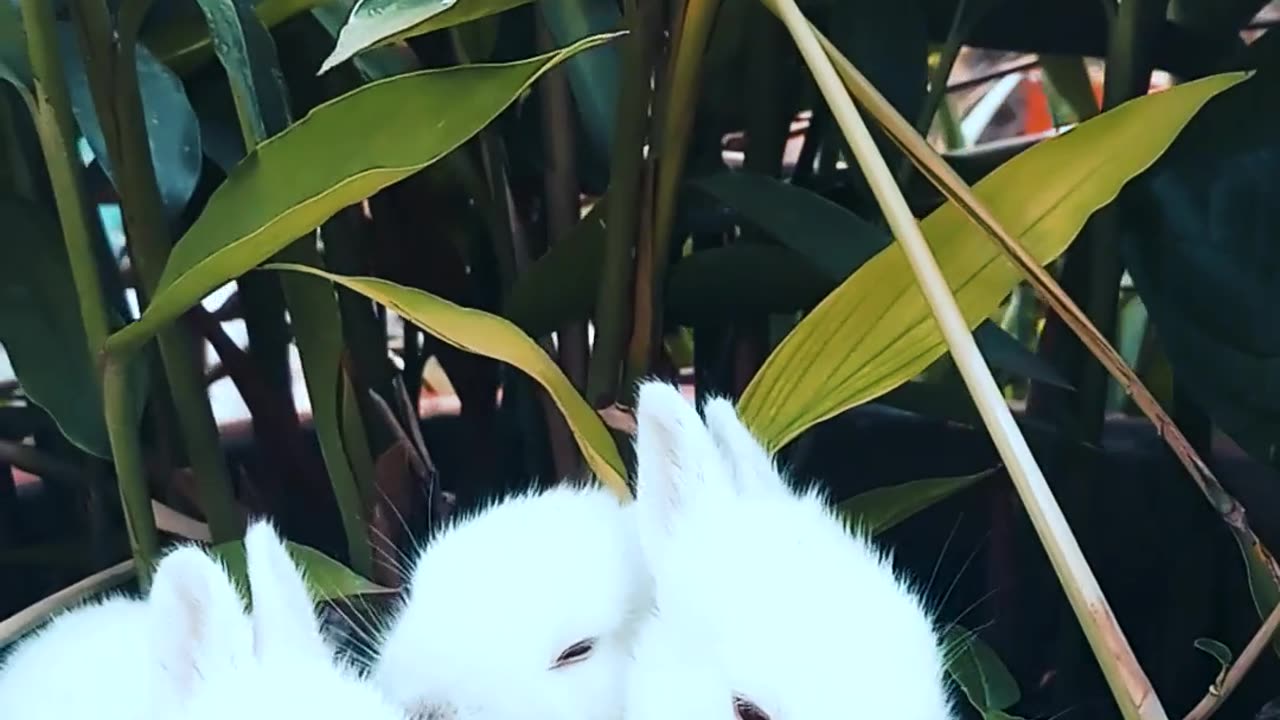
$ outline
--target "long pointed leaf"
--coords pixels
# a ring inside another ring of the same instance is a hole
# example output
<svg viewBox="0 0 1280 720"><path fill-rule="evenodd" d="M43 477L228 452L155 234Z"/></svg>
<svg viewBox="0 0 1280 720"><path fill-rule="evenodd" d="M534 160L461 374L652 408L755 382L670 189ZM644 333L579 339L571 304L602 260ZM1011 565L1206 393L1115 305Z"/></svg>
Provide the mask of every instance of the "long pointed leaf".
<svg viewBox="0 0 1280 720"><path fill-rule="evenodd" d="M531 339L505 318L479 310L460 306L424 291L399 285L379 278L343 276L303 265L273 262L263 268L301 272L325 278L382 304L442 340L460 349L499 360L520 369L542 385L562 412L589 466L596 475L622 498L630 498L630 491L625 482L625 467L610 434L597 414L578 393L554 361Z"/></svg>
<svg viewBox="0 0 1280 720"><path fill-rule="evenodd" d="M232 170L226 182L213 194L200 217L174 247L153 300L141 318L108 339L108 351L134 349L216 287L259 264L342 209L431 164L466 141L499 114L547 70L576 53L601 44L623 33L590 37L564 48L518 62L464 66L426 71L375 82L322 105L283 132L260 145Z"/></svg>
<svg viewBox="0 0 1280 720"><path fill-rule="evenodd" d="M739 404L744 418L772 450L780 447L812 425L879 396L911 379L947 350L900 245L896 243L869 260L832 293L779 344L744 393ZM1247 77L1240 72L1206 78L1128 102L1016 156L974 186L978 197L1042 265L1065 251L1092 212L1112 201L1125 183L1151 165L1205 101ZM923 220L920 226L971 328L979 324L1021 277L1018 271L951 200Z"/></svg>
<svg viewBox="0 0 1280 720"><path fill-rule="evenodd" d="M532 2L532 0L467 0L460 4L455 0L358 0L338 34L334 49L321 65L319 72L323 73L361 52L371 48L450 27L495 14Z"/></svg>

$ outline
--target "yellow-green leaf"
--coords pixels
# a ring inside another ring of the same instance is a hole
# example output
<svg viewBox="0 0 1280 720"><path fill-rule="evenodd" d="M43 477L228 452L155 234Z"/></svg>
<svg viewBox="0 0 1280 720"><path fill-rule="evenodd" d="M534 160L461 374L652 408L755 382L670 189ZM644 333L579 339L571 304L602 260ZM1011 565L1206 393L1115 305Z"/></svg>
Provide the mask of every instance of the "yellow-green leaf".
<svg viewBox="0 0 1280 720"><path fill-rule="evenodd" d="M554 361L530 338L505 318L479 310L460 306L424 291L399 285L379 278L337 275L309 266L285 263L271 263L263 268L302 272L320 276L380 303L440 339L462 350L496 359L520 369L544 387L563 414L591 470L623 500L632 497L625 480L625 467L609 432L597 414L576 390Z"/></svg>
<svg viewBox="0 0 1280 720"><path fill-rule="evenodd" d="M827 297L779 344L745 391L738 406L743 417L771 451L778 449L810 426L881 395L909 380L946 352L946 346L898 242L869 260ZM1017 155L979 182L974 192L1041 264L1053 260L1069 245L1092 212L1112 201L1126 182L1147 168L1162 154L1191 117L1212 97L1247 78L1247 73L1227 73L1209 77L1130 101ZM921 229L971 329L980 323L1020 279L1019 271L954 202L948 202L921 221Z"/></svg>
<svg viewBox="0 0 1280 720"><path fill-rule="evenodd" d="M313 548L286 541L287 550L303 572L314 597L319 601L334 600L358 595L391 593L396 591L367 580L332 558ZM229 573L243 589L248 587L245 546L241 540L211 546L208 552L225 564Z"/></svg>
<svg viewBox="0 0 1280 720"><path fill-rule="evenodd" d="M333 51L323 62L319 72L323 73L366 49L454 26L499 13L528 3L533 0L466 0L460 3L456 0L358 0L339 33Z"/></svg>
<svg viewBox="0 0 1280 720"><path fill-rule="evenodd" d="M549 53L511 63L469 65L418 72L373 82L316 108L304 118L258 146L233 168L226 181L214 192L204 210L174 248L158 284L156 295L140 319L110 337L107 350L120 352L137 347L217 287L256 266L339 211L420 170L456 148L489 123L547 70L578 52L602 44L622 33L593 36Z"/></svg>

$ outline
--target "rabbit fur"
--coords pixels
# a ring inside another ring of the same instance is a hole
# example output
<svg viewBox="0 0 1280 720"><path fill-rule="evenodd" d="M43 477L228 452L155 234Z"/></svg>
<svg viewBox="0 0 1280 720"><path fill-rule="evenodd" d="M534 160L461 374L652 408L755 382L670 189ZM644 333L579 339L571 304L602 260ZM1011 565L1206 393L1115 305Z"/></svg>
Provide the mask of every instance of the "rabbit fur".
<svg viewBox="0 0 1280 720"><path fill-rule="evenodd" d="M742 423L729 399L713 398L704 403L704 420L673 386L648 381L638 390L636 519L639 542L654 577L652 617L639 630L627 679L626 720L817 720L836 717L947 720L954 717L936 626L920 599L895 572L888 556L842 522L818 488L796 490L779 472L770 456Z"/></svg>
<svg viewBox="0 0 1280 720"><path fill-rule="evenodd" d="M616 720L622 716L622 685L635 626L649 609L648 580L628 515L631 508L595 482L566 482L544 490L530 490L493 501L473 512L460 514L419 552L410 577L406 600L383 634L371 674L374 682L418 720Z"/></svg>
<svg viewBox="0 0 1280 720"><path fill-rule="evenodd" d="M303 577L271 525L262 521L252 525L245 536L246 561L254 608L247 613L240 593L223 565L195 545L181 546L165 555L158 564L146 599L117 595L62 612L18 646L0 671L0 703L5 720L60 720L88 716L100 720L273 720L284 717L378 720L403 720L403 716L378 691L346 667L336 664L322 636Z"/></svg>

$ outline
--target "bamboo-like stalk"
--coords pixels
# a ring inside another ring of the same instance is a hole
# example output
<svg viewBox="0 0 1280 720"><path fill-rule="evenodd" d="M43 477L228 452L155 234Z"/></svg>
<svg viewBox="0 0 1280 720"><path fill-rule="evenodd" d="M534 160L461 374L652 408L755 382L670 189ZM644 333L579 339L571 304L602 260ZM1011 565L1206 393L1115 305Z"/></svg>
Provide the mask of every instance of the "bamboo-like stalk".
<svg viewBox="0 0 1280 720"><path fill-rule="evenodd" d="M137 266L141 297L152 297L172 246L151 155L136 66L137 34L149 0L132 0L121 5L118 30L112 31L110 14L102 0L89 0L73 4L71 16L86 55L84 59L96 108L120 186L120 202L131 254ZM232 481L219 443L218 430L204 383L202 355L184 328L179 326L159 332L160 353L174 401L180 433L199 484L204 513L217 543L234 539L241 535L232 497Z"/></svg>
<svg viewBox="0 0 1280 720"><path fill-rule="evenodd" d="M53 613L76 604L85 598L105 591L123 584L131 578L134 572L134 564L127 560L121 562L81 580L37 602L0 622L0 650L18 640L26 633L41 624ZM35 0L49 4L48 0Z"/></svg>
<svg viewBox="0 0 1280 720"><path fill-rule="evenodd" d="M35 123L52 184L90 356L98 359L109 331L109 322L88 217L88 207L75 148L70 96L57 42L54 8L47 0L22 0L22 10L36 86ZM145 588L158 545L156 530L148 499L136 414L130 404L127 368L109 362L100 381L104 399L104 413L134 561L141 582Z"/></svg>
<svg viewBox="0 0 1280 720"><path fill-rule="evenodd" d="M140 584L143 589L148 588L158 549L157 533L141 448L140 430L137 423L138 413L134 405L135 395L130 385L129 364L132 358L108 356L104 365L103 380L104 413L108 428L122 506L127 521L127 529Z"/></svg>
<svg viewBox="0 0 1280 720"><path fill-rule="evenodd" d="M331 322L340 318L338 302L330 289L313 278L286 276L280 280L286 306L290 315L306 384L316 410L313 418L322 457L329 474L347 542L348 559L354 570L367 577L373 576L374 559L366 522L373 494L360 486L372 484L372 460L369 456L366 430L357 405L345 418L348 433L345 448L342 441L344 417L322 393L334 393L330 372L346 385L348 381L336 355L337 350L318 342ZM243 29L236 35L224 37L215 17L215 12L236 12L226 7L216 11L210 3L200 2L212 35L221 42L215 43L216 53L227 74L244 145L247 151L268 140L271 135L283 131L292 121L282 81L267 87L254 87L250 77L228 59L226 48L249 43ZM276 258L319 267L322 261L313 234L307 234L277 254ZM274 77L280 76L273 45L269 51L250 58L255 64L268 63ZM280 95L282 111L271 115L263 115L262 100L270 94Z"/></svg>
<svg viewBox="0 0 1280 720"><path fill-rule="evenodd" d="M1030 517L1124 716L1130 720L1165 720L1167 716L1109 608L1108 603L994 379L986 365L950 289L882 155L878 151L868 129L812 27L793 0L768 0L769 5L786 25L856 157L891 228L917 278L957 366Z"/></svg>
<svg viewBox="0 0 1280 720"><path fill-rule="evenodd" d="M651 193L653 213L650 233L642 233L637 243L632 335L629 345L625 382L646 374L662 327L662 302L680 184L693 129L704 54L720 0L687 0L676 20L674 41L665 76L659 85L654 111L657 130L650 150L656 161L652 183L643 189Z"/></svg>
<svg viewBox="0 0 1280 720"><path fill-rule="evenodd" d="M641 204L648 196L643 190L646 166L642 151L650 126L650 83L656 21L656 3L628 0L624 5L628 35L620 39L622 62L619 71L619 100L610 159L610 180L605 202L605 245L594 313L595 336L589 360L586 399L595 407L607 407L618 399L618 386L622 376L625 345L631 328L630 317L634 267L632 261L640 219L649 209Z"/></svg>

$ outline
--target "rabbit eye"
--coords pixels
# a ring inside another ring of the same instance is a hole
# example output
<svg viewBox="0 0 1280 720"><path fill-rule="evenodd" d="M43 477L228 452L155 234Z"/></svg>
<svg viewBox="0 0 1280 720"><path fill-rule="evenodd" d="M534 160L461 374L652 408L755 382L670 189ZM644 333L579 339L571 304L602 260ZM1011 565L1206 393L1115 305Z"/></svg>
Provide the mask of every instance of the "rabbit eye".
<svg viewBox="0 0 1280 720"><path fill-rule="evenodd" d="M735 715L738 720L770 720L769 715L758 706L752 702L740 696L734 696L734 707Z"/></svg>
<svg viewBox="0 0 1280 720"><path fill-rule="evenodd" d="M594 639L585 639L572 645L561 653L553 665L553 669L561 667L584 660L590 655L594 647Z"/></svg>

